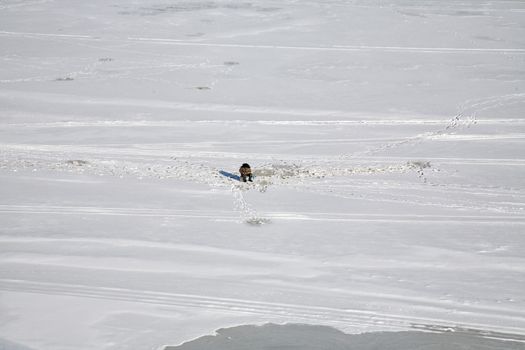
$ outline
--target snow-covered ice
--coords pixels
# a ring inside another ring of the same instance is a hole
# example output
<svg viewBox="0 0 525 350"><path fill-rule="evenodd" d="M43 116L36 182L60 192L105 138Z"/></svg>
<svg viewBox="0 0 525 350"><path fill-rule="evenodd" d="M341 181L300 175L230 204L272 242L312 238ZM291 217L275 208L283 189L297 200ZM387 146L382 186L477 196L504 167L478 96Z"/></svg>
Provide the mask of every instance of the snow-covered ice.
<svg viewBox="0 0 525 350"><path fill-rule="evenodd" d="M0 348L37 350L88 349L163 349L233 326L294 323L333 327L345 333L420 330L439 332L467 329L480 338L496 335L522 348L525 330L525 1L330 0L160 1L1 0L0 13ZM235 172L244 161L250 163L256 174L255 184L235 184L218 171Z"/></svg>

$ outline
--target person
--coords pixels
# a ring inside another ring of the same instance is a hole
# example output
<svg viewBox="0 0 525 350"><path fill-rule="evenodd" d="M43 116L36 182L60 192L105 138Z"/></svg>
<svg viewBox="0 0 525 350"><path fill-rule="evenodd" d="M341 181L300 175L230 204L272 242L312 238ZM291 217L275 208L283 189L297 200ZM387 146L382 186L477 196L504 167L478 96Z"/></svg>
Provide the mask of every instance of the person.
<svg viewBox="0 0 525 350"><path fill-rule="evenodd" d="M240 174L240 178L242 182L246 182L248 181L253 182L253 177L250 165L246 163L242 164L242 165L239 170Z"/></svg>

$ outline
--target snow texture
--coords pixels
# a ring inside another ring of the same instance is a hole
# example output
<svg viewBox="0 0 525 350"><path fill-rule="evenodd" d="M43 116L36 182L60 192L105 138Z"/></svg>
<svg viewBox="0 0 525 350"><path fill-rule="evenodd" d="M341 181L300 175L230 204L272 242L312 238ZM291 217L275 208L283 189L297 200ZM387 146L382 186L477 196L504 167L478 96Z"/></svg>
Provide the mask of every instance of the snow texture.
<svg viewBox="0 0 525 350"><path fill-rule="evenodd" d="M331 0L161 1L90 0L1 0L0 9L0 348L43 350L94 350L161 349L238 325L303 324L331 327L347 334L418 331L439 334L466 329L473 343L492 344L490 338L524 348L525 308L525 1ZM243 162L250 163L257 180L253 183L236 183L218 173L222 170L235 174Z"/></svg>

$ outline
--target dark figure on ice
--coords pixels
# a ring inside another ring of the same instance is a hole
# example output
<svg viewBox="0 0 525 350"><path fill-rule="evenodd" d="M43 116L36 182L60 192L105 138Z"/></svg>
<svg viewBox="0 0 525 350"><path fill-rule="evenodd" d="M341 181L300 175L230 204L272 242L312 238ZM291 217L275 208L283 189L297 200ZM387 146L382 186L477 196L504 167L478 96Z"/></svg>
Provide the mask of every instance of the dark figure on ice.
<svg viewBox="0 0 525 350"><path fill-rule="evenodd" d="M239 170L240 174L240 178L242 182L246 182L248 181L252 182L253 180L253 178L251 168L249 164L245 163L243 163Z"/></svg>

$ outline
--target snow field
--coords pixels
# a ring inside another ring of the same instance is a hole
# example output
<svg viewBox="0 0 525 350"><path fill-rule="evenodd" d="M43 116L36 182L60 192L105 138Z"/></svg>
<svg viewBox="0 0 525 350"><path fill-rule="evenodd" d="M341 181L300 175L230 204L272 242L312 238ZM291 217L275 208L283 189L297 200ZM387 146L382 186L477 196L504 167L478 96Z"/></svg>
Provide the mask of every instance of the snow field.
<svg viewBox="0 0 525 350"><path fill-rule="evenodd" d="M0 339L0 346L16 349L163 349L227 327L245 324L300 323L331 326L349 333L413 330L441 332L466 329L478 336L510 340L519 348L525 334L524 289L525 162L524 153L525 61L524 4L514 1L461 2L395 1L216 1L168 2L8 0L0 3ZM235 172L244 161L252 164L257 180L254 184L235 183L219 174L219 170Z"/></svg>

